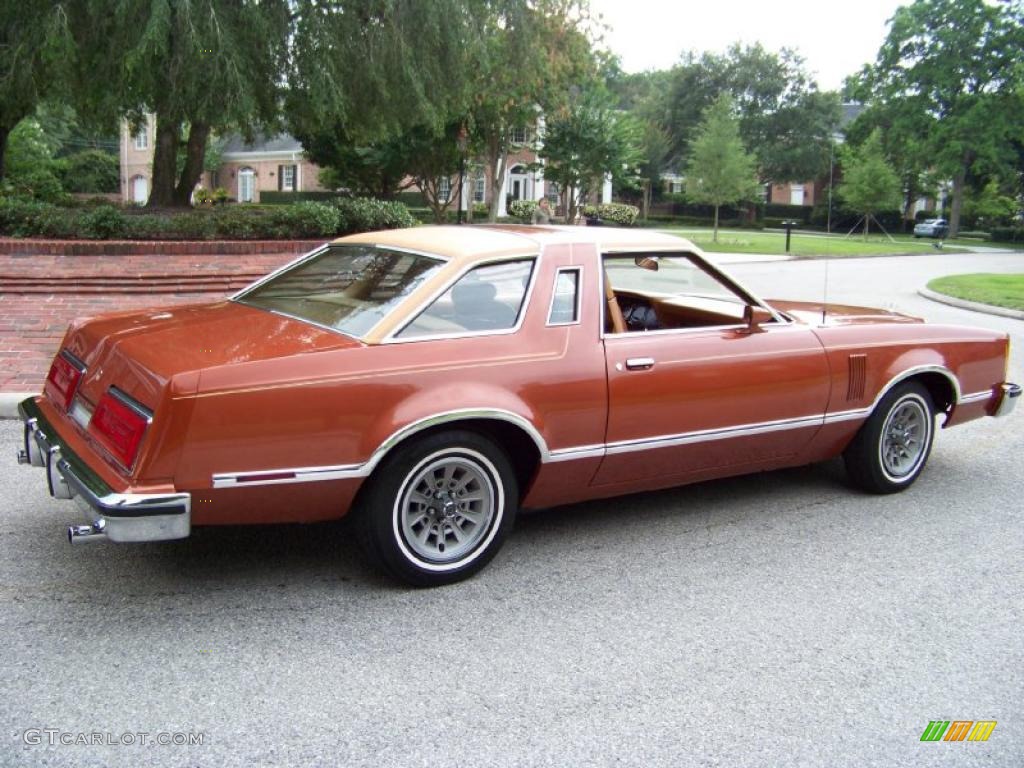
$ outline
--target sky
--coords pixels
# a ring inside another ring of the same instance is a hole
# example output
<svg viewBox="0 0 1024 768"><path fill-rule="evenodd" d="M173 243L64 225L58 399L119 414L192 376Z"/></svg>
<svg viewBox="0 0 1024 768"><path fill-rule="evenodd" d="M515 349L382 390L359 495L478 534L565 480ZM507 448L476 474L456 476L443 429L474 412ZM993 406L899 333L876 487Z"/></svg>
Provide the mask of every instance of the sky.
<svg viewBox="0 0 1024 768"><path fill-rule="evenodd" d="M608 29L605 33L606 46L620 57L622 68L627 72L670 68L687 50L723 52L732 42L754 43L760 41L769 51L787 47L797 50L823 90L838 90L846 76L859 70L863 64L873 62L887 32L886 22L900 5L907 4L909 0L719 0L590 0L592 13L601 14Z"/></svg>

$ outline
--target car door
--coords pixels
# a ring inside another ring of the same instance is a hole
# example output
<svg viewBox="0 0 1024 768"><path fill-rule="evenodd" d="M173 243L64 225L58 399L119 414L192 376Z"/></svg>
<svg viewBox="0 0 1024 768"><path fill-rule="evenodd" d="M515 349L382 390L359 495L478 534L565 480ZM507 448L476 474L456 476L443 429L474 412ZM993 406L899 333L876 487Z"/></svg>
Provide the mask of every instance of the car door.
<svg viewBox="0 0 1024 768"><path fill-rule="evenodd" d="M656 278L631 296L658 296L656 304L683 309L689 325L607 332L604 337L609 399L605 457L593 481L596 485L631 483L649 478L680 477L716 469L766 466L794 455L807 444L821 426L829 394L828 363L822 346L810 328L778 316L753 328L738 319L703 310L736 295L728 311L743 313L743 302L756 300L730 283L720 284L724 294L720 300L688 295L672 297L677 285L658 285ZM685 314L695 306L702 311Z"/></svg>

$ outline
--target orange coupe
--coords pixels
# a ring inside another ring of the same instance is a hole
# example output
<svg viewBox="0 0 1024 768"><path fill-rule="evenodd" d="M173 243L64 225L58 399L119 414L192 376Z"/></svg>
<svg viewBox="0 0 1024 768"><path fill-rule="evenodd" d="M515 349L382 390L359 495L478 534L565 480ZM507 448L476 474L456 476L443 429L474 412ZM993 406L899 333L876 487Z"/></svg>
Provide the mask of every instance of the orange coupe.
<svg viewBox="0 0 1024 768"><path fill-rule="evenodd" d="M51 495L81 501L90 523L69 528L70 540L153 541L188 537L193 526L323 521L349 515L368 555L397 578L422 586L456 581L481 569L498 551L521 507L538 508L843 457L853 483L876 494L903 490L917 479L929 455L938 413L946 427L1011 411L1022 389L1006 382L1008 335L963 327L931 325L905 315L856 307L761 300L706 259L691 242L650 231L603 228L489 226L420 228L361 234L326 244L222 302L104 315L71 324L41 394L19 405L25 426L19 461L45 468Z"/></svg>

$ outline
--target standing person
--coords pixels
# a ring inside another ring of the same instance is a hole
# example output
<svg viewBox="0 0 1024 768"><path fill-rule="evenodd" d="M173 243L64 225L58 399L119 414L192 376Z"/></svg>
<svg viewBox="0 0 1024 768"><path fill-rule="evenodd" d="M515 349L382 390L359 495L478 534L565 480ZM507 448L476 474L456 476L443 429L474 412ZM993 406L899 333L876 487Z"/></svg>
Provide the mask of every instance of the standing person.
<svg viewBox="0 0 1024 768"><path fill-rule="evenodd" d="M545 196L540 201L538 205L534 210L532 217L532 224L548 224L550 221L550 215L551 213L548 200Z"/></svg>

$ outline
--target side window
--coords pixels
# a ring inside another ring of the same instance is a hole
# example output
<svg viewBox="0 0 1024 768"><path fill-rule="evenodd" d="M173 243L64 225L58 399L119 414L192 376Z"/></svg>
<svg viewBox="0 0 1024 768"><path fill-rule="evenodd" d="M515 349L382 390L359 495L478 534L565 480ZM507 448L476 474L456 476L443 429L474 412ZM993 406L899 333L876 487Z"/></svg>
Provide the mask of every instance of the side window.
<svg viewBox="0 0 1024 768"><path fill-rule="evenodd" d="M616 255L603 256L606 302L605 333L616 333L729 326L742 324L746 305L753 300L690 254L642 254Z"/></svg>
<svg viewBox="0 0 1024 768"><path fill-rule="evenodd" d="M559 269L556 276L552 300L547 323L549 325L565 325L579 323L581 271L579 267Z"/></svg>
<svg viewBox="0 0 1024 768"><path fill-rule="evenodd" d="M534 265L533 259L480 266L469 271L448 290L434 301L409 324L397 334L396 338L408 339L416 337L510 330L515 328L523 311L526 294Z"/></svg>

